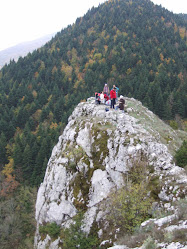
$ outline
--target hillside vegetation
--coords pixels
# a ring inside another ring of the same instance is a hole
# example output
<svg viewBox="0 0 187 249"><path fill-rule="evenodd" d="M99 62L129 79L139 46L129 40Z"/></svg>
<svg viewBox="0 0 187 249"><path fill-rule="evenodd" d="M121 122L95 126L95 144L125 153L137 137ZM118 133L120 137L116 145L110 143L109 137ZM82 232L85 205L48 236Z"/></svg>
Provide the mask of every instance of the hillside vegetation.
<svg viewBox="0 0 187 249"><path fill-rule="evenodd" d="M187 24L184 18L170 12L160 6L156 6L149 0L112 0L90 10L82 17L77 19L75 23L62 30L46 45L23 58L19 58L18 62L12 61L1 69L0 74L0 160L1 182L0 186L1 200L7 199L20 185L39 186L43 178L51 151L66 123L69 116L76 105L82 100L94 95L95 91L101 91L105 82L109 83L110 89L114 83L120 88L120 94L138 99L146 106L164 120L187 117L187 76L186 72L187 64Z"/></svg>

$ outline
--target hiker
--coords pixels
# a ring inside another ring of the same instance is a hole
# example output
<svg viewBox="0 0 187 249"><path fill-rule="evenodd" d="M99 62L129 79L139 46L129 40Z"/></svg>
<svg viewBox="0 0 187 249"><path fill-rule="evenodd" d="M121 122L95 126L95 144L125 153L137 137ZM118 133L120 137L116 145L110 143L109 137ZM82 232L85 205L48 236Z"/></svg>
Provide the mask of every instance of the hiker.
<svg viewBox="0 0 187 249"><path fill-rule="evenodd" d="M112 85L114 86L112 87L116 89L116 102L118 99L118 95L119 89L120 88L116 87L116 85Z"/></svg>
<svg viewBox="0 0 187 249"><path fill-rule="evenodd" d="M112 89L110 92L111 105L110 108L111 108L115 109L114 108L116 97L116 91L115 87L113 88Z"/></svg>
<svg viewBox="0 0 187 249"><path fill-rule="evenodd" d="M104 94L104 100L105 102L103 103L107 104L105 103L109 100L109 96L106 94Z"/></svg>
<svg viewBox="0 0 187 249"><path fill-rule="evenodd" d="M124 98L121 94L120 96L119 104L120 105L116 106L115 110L117 110L118 108L123 111L121 112L124 112L125 99Z"/></svg>
<svg viewBox="0 0 187 249"><path fill-rule="evenodd" d="M109 97L109 88L106 82L103 89L103 93L108 95Z"/></svg>
<svg viewBox="0 0 187 249"><path fill-rule="evenodd" d="M95 102L96 104L100 104L101 100L100 102L100 98L99 93L96 92L95 95Z"/></svg>
<svg viewBox="0 0 187 249"><path fill-rule="evenodd" d="M103 92L101 92L100 95L100 100L103 105L105 102L105 100Z"/></svg>

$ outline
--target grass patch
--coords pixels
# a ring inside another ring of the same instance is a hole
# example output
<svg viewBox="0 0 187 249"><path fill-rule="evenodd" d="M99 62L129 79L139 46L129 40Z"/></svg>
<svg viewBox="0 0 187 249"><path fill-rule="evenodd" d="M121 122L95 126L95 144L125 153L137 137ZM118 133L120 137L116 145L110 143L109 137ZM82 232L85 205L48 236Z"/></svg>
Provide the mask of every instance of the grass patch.
<svg viewBox="0 0 187 249"><path fill-rule="evenodd" d="M132 99L128 98L126 98L128 107L133 108L135 111L129 113L129 115L134 117L136 118L138 123L141 124L144 129L145 129L158 140L158 134L160 134L160 136L159 140L168 147L168 148L170 152L174 157L176 150L176 148L180 147L184 139L187 140L187 132L184 131L187 129L181 130L173 130L174 126L173 128L160 119L155 115L153 114L146 108L138 102ZM184 127L187 127L186 123L187 123L186 121L182 122L185 124Z"/></svg>
<svg viewBox="0 0 187 249"><path fill-rule="evenodd" d="M109 151L107 147L107 142L109 137L107 133L107 130L104 124L94 124L94 126L92 128L92 136L94 137L94 141L92 145L92 157L94 164L94 169L96 164L98 168L101 168L102 162L106 157L109 153Z"/></svg>

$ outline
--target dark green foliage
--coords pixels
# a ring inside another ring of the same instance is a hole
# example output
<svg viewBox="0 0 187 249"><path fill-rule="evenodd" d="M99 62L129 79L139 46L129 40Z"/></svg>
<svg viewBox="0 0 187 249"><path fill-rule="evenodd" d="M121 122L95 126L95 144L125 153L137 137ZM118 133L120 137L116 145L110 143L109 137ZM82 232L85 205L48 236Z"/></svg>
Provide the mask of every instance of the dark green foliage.
<svg viewBox="0 0 187 249"><path fill-rule="evenodd" d="M179 14L179 16L183 17L186 22L187 20L187 14L186 14L182 13L184 14Z"/></svg>
<svg viewBox="0 0 187 249"><path fill-rule="evenodd" d="M175 120L171 120L169 123L170 126L175 130L179 129L178 128L178 125L176 121Z"/></svg>
<svg viewBox="0 0 187 249"><path fill-rule="evenodd" d="M116 190L115 192L111 193L110 200L107 208L109 208L108 219L115 227L120 228L122 234L127 233L133 233L137 227L139 227L142 222L151 217L150 212L154 199L150 195L152 191L149 187L151 178L149 174L149 170L150 171L146 157L143 157L141 161L134 161L133 166L129 169L126 186Z"/></svg>
<svg viewBox="0 0 187 249"><path fill-rule="evenodd" d="M88 249L90 248L95 249L99 248L99 241L97 235L97 231L95 231L92 233L88 235L84 232L81 229L83 215L84 214L80 213L79 214L75 216L74 221L75 223L71 225L69 229L65 229L63 233L63 248L66 249L70 249L68 248L74 249L79 248L84 249Z"/></svg>
<svg viewBox="0 0 187 249"><path fill-rule="evenodd" d="M51 236L49 237L56 238L60 235L60 230L61 232L60 226L58 226L55 222L53 223L47 223L46 225L42 226L39 227L39 231L40 233L45 235L49 234Z"/></svg>
<svg viewBox="0 0 187 249"><path fill-rule="evenodd" d="M33 248L35 227L35 221L33 211L35 205L36 197L36 189L32 189L27 187L21 187L9 198L0 198L0 235L1 233L0 240L0 248L6 249L13 248L17 249L20 248Z"/></svg>
<svg viewBox="0 0 187 249"><path fill-rule="evenodd" d="M183 141L183 143L179 149L179 151L178 149L175 156L176 162L176 164L181 167L183 167L187 166L187 141Z"/></svg>
<svg viewBox="0 0 187 249"><path fill-rule="evenodd" d="M2 165L8 162L6 156L6 147L7 143L6 138L4 134L5 133L1 133L0 140L0 165ZM1 166L0 168L1 170Z"/></svg>
<svg viewBox="0 0 187 249"><path fill-rule="evenodd" d="M128 185L124 188L122 188L112 195L111 200L110 209L109 220L114 223L115 226L120 228L123 232L127 232L131 233L135 231L136 227L140 226L141 223L150 217L149 211L150 211L152 203L153 200L149 197L148 196L148 191L143 183L139 184L136 184Z"/></svg>
<svg viewBox="0 0 187 249"><path fill-rule="evenodd" d="M13 151L14 167L16 175L17 180L22 183L24 182L30 185L39 185L43 179L47 164L49 158L51 153L51 149L54 145L55 141L57 141L57 137L55 136L54 132L58 134L54 129L48 129L45 131L41 125L37 134L39 136L35 136L28 130L24 130L24 133L20 136L18 135L15 140Z"/></svg>

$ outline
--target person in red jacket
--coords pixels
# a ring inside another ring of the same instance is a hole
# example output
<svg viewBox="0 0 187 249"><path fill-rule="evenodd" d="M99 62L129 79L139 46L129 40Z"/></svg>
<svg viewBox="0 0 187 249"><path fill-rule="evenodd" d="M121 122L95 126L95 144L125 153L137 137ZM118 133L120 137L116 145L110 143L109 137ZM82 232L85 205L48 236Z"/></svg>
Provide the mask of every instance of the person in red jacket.
<svg viewBox="0 0 187 249"><path fill-rule="evenodd" d="M106 94L104 94L104 96L105 102L109 100L109 96Z"/></svg>
<svg viewBox="0 0 187 249"><path fill-rule="evenodd" d="M116 91L115 87L110 91L111 105L110 107L114 109L115 102L116 98Z"/></svg>

